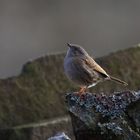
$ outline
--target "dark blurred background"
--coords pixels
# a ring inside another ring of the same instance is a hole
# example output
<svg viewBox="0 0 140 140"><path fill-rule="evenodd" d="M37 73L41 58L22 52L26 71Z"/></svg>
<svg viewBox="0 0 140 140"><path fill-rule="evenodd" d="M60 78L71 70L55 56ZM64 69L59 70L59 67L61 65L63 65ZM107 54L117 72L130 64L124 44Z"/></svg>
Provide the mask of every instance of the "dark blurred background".
<svg viewBox="0 0 140 140"><path fill-rule="evenodd" d="M108 0L104 1L98 0L0 0L0 78L3 78L18 74L21 69L23 64L29 60L49 53L53 53L66 51L66 42L69 42L79 44L85 47L87 51L95 57L102 56L114 51L125 48L130 47L135 44L139 43L140 39L140 0Z"/></svg>

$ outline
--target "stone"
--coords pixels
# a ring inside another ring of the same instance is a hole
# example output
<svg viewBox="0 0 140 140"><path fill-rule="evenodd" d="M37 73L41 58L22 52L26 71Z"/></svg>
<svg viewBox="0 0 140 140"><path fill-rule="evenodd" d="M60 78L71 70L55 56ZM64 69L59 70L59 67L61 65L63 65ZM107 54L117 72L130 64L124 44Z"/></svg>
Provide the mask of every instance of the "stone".
<svg viewBox="0 0 140 140"><path fill-rule="evenodd" d="M73 127L74 133L76 140L92 140L94 137L94 140L139 140L140 138L140 91L136 92L132 91L124 91L120 92L112 93L111 95L99 94L86 93L81 97L74 93L70 93L66 95L66 101L71 118Z"/></svg>

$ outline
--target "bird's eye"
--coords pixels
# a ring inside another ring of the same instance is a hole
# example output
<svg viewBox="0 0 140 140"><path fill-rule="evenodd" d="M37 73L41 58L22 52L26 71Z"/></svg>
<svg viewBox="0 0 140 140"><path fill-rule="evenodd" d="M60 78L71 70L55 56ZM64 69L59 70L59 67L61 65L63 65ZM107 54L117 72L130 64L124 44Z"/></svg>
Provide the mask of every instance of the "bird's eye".
<svg viewBox="0 0 140 140"><path fill-rule="evenodd" d="M76 52L78 52L78 49L76 48L73 50Z"/></svg>
<svg viewBox="0 0 140 140"><path fill-rule="evenodd" d="M81 54L77 49L75 52L75 55L80 55Z"/></svg>

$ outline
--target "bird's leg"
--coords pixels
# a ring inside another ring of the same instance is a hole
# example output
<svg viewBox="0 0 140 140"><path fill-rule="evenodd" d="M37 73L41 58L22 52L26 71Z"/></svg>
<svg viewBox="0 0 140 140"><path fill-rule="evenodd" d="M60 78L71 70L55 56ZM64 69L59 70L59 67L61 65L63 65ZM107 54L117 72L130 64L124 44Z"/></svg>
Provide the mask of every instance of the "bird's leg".
<svg viewBox="0 0 140 140"><path fill-rule="evenodd" d="M85 93L87 89L87 87L81 87L77 94L79 96L80 96L81 99Z"/></svg>
<svg viewBox="0 0 140 140"><path fill-rule="evenodd" d="M81 87L78 93L81 95L85 93L86 89L86 87Z"/></svg>

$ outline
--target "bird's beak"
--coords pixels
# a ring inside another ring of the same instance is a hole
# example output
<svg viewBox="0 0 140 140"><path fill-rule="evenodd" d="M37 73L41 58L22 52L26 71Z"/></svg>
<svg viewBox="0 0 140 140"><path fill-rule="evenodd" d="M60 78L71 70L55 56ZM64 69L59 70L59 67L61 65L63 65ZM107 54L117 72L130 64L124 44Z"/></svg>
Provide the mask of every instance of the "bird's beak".
<svg viewBox="0 0 140 140"><path fill-rule="evenodd" d="M68 42L67 45L70 49L71 45L70 42L69 44Z"/></svg>

